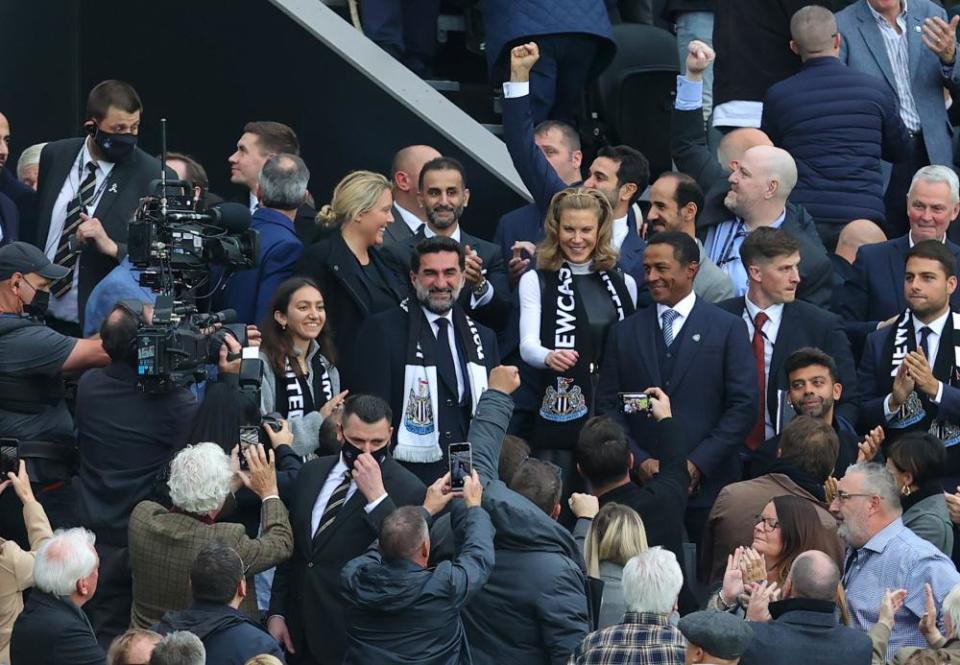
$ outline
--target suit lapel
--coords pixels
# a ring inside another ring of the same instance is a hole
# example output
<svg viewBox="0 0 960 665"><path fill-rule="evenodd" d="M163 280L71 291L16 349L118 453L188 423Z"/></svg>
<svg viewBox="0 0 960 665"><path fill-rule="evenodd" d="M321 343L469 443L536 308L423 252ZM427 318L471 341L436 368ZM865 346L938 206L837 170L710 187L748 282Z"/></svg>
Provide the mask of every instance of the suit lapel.
<svg viewBox="0 0 960 665"><path fill-rule="evenodd" d="M356 258L352 253L340 234L334 234L332 241L332 246L328 261L329 268L351 296L364 315L369 314L369 303L365 297L366 289L362 282L362 278L357 274L359 270Z"/></svg>
<svg viewBox="0 0 960 665"><path fill-rule="evenodd" d="M697 298L690 315L684 323L679 334L679 351L673 366L672 374L670 378L670 386L675 390L682 378L694 363L702 345L702 341L707 333L706 324L703 316L701 299Z"/></svg>
<svg viewBox="0 0 960 665"><path fill-rule="evenodd" d="M314 555L325 547L330 540L333 534L337 532L342 526L350 521L355 513L366 503L365 498L360 490L356 489L353 494L346 502L343 507L337 515L332 524L320 534L312 539L312 555Z"/></svg>
<svg viewBox="0 0 960 665"><path fill-rule="evenodd" d="M635 316L636 324L636 332L639 343L640 356L650 375L652 385L659 386L664 385L660 373L660 366L658 350L659 346L657 336L663 336L658 321L657 309L655 305L651 306L643 310Z"/></svg>
<svg viewBox="0 0 960 665"><path fill-rule="evenodd" d="M860 32L864 41L877 63L890 87L896 91L896 84L892 68L880 30L873 15L867 5L866 0L862 0L858 5L860 16ZM911 53L911 63L913 57Z"/></svg>
<svg viewBox="0 0 960 665"><path fill-rule="evenodd" d="M300 494L299 499L300 503L297 507L298 513L298 520L291 526L299 533L302 540L308 547L308 558L312 558L313 551L312 542L312 518L313 510L329 474L339 460L336 455L319 460L315 473L310 476L302 473L300 477L311 482L311 487Z"/></svg>
<svg viewBox="0 0 960 665"><path fill-rule="evenodd" d="M934 376L946 385L949 384L956 364L953 319L952 312L948 316L942 332L936 358L933 367Z"/></svg>
<svg viewBox="0 0 960 665"><path fill-rule="evenodd" d="M905 235L902 239L902 243L898 243L898 251L889 253L888 256L889 266L888 273L891 284L890 292L895 300L897 314L901 313L906 307L906 303L904 295L905 261L905 257L906 253L909 249L909 237Z"/></svg>
<svg viewBox="0 0 960 665"><path fill-rule="evenodd" d="M114 204L121 194L124 186L133 170L132 160L136 158L136 154L131 160L125 163L115 164L111 171L96 209L94 216L100 220L106 230L108 225L105 220L109 219L110 212ZM112 233L111 236L116 238Z"/></svg>
<svg viewBox="0 0 960 665"><path fill-rule="evenodd" d="M62 188L82 149L84 139L78 139L63 146L59 155L52 155L52 162L49 175L45 175L51 186L43 187L44 199L41 203L40 218L37 224L37 233L36 242L41 249L45 247L54 206Z"/></svg>
<svg viewBox="0 0 960 665"><path fill-rule="evenodd" d="M795 350L800 346L794 342L799 323L799 313L796 307L791 303L784 304L781 320L773 350L766 386L766 405L772 422L776 424L776 413L778 405L777 395L780 388L778 381L780 371L784 364L789 351Z"/></svg>
<svg viewBox="0 0 960 665"><path fill-rule="evenodd" d="M920 71L921 61L927 48L922 43L921 34L923 17L918 14L918 2L909 2L907 11L906 22L906 37L908 45L908 59L910 75L910 88L916 99L919 99L914 90L914 84L915 78L914 73Z"/></svg>

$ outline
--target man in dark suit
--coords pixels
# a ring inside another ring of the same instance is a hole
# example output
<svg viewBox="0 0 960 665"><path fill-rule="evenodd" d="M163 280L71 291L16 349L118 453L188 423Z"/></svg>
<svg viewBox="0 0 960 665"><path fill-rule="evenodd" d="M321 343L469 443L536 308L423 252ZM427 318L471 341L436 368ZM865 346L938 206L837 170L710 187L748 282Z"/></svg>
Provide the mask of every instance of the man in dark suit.
<svg viewBox="0 0 960 665"><path fill-rule="evenodd" d="M822 665L867 665L871 662L872 644L870 637L861 630L840 624L836 620L837 605L835 601L841 573L836 563L824 551L812 550L800 554L794 561L782 591L783 600L766 604L766 594L757 597L763 599L758 603L752 603L746 614L753 629L753 636L747 649L740 658L740 665L791 665L806 662Z"/></svg>
<svg viewBox="0 0 960 665"><path fill-rule="evenodd" d="M910 229L906 235L884 242L862 246L857 253L853 267L854 275L846 284L840 304L840 314L844 319L847 332L854 339L862 339L873 331L891 324L906 306L904 283L905 257L912 246L924 240L933 239L943 242L953 256L960 262L960 247L947 239L948 228L960 213L960 180L950 167L935 165L922 168L915 175L908 194L907 213ZM960 310L960 293L954 292L950 297L954 310Z"/></svg>
<svg viewBox="0 0 960 665"><path fill-rule="evenodd" d="M97 589L99 561L93 546L93 533L77 528L57 533L40 548L37 554L33 570L35 585L23 610L14 624L10 640L10 654L11 662L35 665L58 665L62 663L81 665L105 665L105 653L98 644L92 628L81 608L93 597Z"/></svg>
<svg viewBox="0 0 960 665"><path fill-rule="evenodd" d="M960 443L960 384L956 359L960 348L960 318L950 301L957 288L957 260L955 254L939 240L922 240L906 252L903 288L906 308L892 324L868 335L858 374L863 395L860 423L862 428L884 426L890 438L909 431L929 431L943 440L947 448L947 462L943 482L945 488L955 486L954 478L960 471L960 457L955 443Z"/></svg>
<svg viewBox="0 0 960 665"><path fill-rule="evenodd" d="M850 422L856 422L857 408L856 367L839 317L815 306L796 299L799 283L800 243L783 230L761 227L749 235L740 246L740 257L747 274L748 283L746 296L719 303L720 307L742 318L746 323L757 366L761 411L746 444L751 453L759 449L762 443L781 431L784 409L788 409L788 389L785 362L792 353L802 347L815 347L823 350L833 358L839 369L839 381L843 386L843 393L836 409Z"/></svg>
<svg viewBox="0 0 960 665"><path fill-rule="evenodd" d="M19 233L19 212L14 203L9 197L4 194L0 193L0 246L8 244L17 240Z"/></svg>
<svg viewBox="0 0 960 665"><path fill-rule="evenodd" d="M128 224L142 197L151 193L149 184L161 176L160 162L136 147L142 109L140 98L131 86L121 81L107 80L94 87L87 99L86 138L73 138L47 143L40 157L37 226L30 241L43 250L51 260L70 269L68 276L53 285L48 320L52 328L79 337L86 301L93 287L125 257ZM176 178L175 173L167 168L169 178Z"/></svg>
<svg viewBox="0 0 960 665"><path fill-rule="evenodd" d="M392 214L395 223L388 224L384 231L384 248L390 244L401 243L407 240L423 227L427 220L427 214L420 200L420 174L424 164L441 156L440 152L430 146L422 145L411 145L401 149L394 156L391 168L392 189L394 202Z"/></svg>
<svg viewBox="0 0 960 665"><path fill-rule="evenodd" d="M841 35L840 59L852 68L872 75L898 98L900 115L910 135L906 157L893 167L885 193L887 234L904 232L905 195L914 172L929 164L953 164L952 132L943 97L944 88L952 91L955 99L960 85L960 68L956 64L956 36L957 16L948 24L946 11L939 4L930 0L913 0L903 3L880 0L858 0L836 14L836 22Z"/></svg>
<svg viewBox="0 0 960 665"><path fill-rule="evenodd" d="M389 403L393 411L397 445L393 454L423 481L434 480L447 471L447 449L450 443L466 441L468 427L478 399L486 386L486 374L500 362L493 331L471 321L457 301L464 282L464 249L459 243L443 235L423 240L416 246L410 262L410 277L416 297L402 305L371 317L365 321L357 336L352 391L378 395Z"/></svg>
<svg viewBox="0 0 960 665"><path fill-rule="evenodd" d="M258 206L257 192L259 185L259 174L267 159L281 153L300 155L299 139L293 129L279 122L267 121L253 121L246 124L234 151L228 159L230 170L230 182L247 187L247 195L238 201L247 204L252 214ZM305 246L316 240L321 230L316 223L316 212L311 204L305 201L299 205L294 222L296 233Z"/></svg>
<svg viewBox="0 0 960 665"><path fill-rule="evenodd" d="M11 129L7 118L0 112L0 232L3 236L0 240L0 246L18 240L18 219L20 227L32 229L35 223L37 199L35 188L18 179L24 175L20 172L23 156L27 151L21 154L20 163L9 167ZM7 206L11 203L16 207L11 211ZM24 239L32 239L32 235L28 232ZM34 166L34 183L38 166ZM39 160L39 151L37 151L35 160Z"/></svg>
<svg viewBox="0 0 960 665"><path fill-rule="evenodd" d="M739 452L758 415L758 394L755 365L743 320L695 297L693 283L698 266L699 251L694 240L681 232L664 232L649 239L644 262L651 294L656 304L611 327L601 372L597 400L600 412L617 418L626 428L640 476L648 481L658 472L663 444L652 422L643 414L624 414L618 393L643 391L650 387L660 387L670 398L674 416L681 425L690 481L686 525L691 540L698 540L708 511L721 487L740 478Z"/></svg>
<svg viewBox="0 0 960 665"><path fill-rule="evenodd" d="M382 254L386 262L402 281L408 273L415 246L425 238L439 235L452 238L464 247L465 259L465 284L457 303L475 320L496 331L503 330L507 325L512 308L506 267L500 249L494 244L466 233L459 222L469 201L470 191L467 187L463 166L454 158L440 157L426 163L420 171L419 185L421 208L426 212L427 222L417 232L402 242L384 246Z"/></svg>
<svg viewBox="0 0 960 665"><path fill-rule="evenodd" d="M363 553L376 538L383 520L399 506L422 504L426 493L424 485L389 456L392 414L388 405L376 397L354 393L345 403L338 432L342 445L341 455L315 459L304 465L299 474L290 500L291 522L294 534L294 551L292 559L278 568L273 587L267 630L303 665L341 665L347 646L346 604L341 593L340 572L347 562Z"/></svg>
<svg viewBox="0 0 960 665"><path fill-rule="evenodd" d="M304 203L310 174L302 159L294 154L281 153L266 160L259 176L258 195L260 204L252 216L251 227L258 232L257 267L231 274L213 296L214 308L218 310L226 308L234 309L237 314L236 321L249 324L260 324L269 313L269 306L277 287L293 273L294 267L303 252L303 245L295 231L294 224L298 208Z"/></svg>

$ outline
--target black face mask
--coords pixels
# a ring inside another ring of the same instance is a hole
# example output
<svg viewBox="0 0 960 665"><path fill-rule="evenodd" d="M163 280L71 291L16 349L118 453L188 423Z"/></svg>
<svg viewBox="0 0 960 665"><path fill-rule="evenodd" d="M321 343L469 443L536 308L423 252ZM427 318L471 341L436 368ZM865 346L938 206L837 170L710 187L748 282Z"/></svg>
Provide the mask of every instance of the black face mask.
<svg viewBox="0 0 960 665"><path fill-rule="evenodd" d="M364 452L359 449L348 442L344 441L341 447L341 454L348 469L353 470L356 460ZM371 453L376 462L381 465L388 455L388 450L389 446L387 445Z"/></svg>
<svg viewBox="0 0 960 665"><path fill-rule="evenodd" d="M120 163L125 161L130 158L137 144L138 139L137 135L128 133L122 134L117 134L105 132L97 128L93 128L95 132L93 137L95 142L107 161L114 163Z"/></svg>
<svg viewBox="0 0 960 665"><path fill-rule="evenodd" d="M43 319L47 312L50 299L50 292L38 290L34 288L34 295L31 303L24 303L23 307L24 313L30 316Z"/></svg>

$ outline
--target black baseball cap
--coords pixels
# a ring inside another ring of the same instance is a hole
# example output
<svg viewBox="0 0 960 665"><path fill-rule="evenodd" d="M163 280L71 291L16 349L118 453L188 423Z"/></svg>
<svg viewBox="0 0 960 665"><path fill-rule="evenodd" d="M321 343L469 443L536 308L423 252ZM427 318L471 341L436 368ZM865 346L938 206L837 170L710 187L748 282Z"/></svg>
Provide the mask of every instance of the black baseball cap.
<svg viewBox="0 0 960 665"><path fill-rule="evenodd" d="M0 280L9 279L14 273L19 272L25 274L35 273L43 277L54 281L66 276L70 271L69 269L52 263L40 249L26 242L17 241L0 248Z"/></svg>

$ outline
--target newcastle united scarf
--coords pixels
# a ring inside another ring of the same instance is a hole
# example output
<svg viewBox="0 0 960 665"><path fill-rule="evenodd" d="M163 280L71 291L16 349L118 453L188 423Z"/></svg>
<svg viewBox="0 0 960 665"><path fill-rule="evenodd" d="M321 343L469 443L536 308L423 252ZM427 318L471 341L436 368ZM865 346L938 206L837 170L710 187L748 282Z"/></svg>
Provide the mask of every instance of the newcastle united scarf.
<svg viewBox="0 0 960 665"><path fill-rule="evenodd" d="M402 413L393 455L398 461L418 463L436 462L444 458L439 444L438 401L438 373L433 351L438 343L448 342L436 339L421 308L404 300L400 307L410 312L407 355L404 377ZM453 330L466 353L466 374L464 380L469 383L472 415L475 411L477 402L487 386L486 356L475 323L456 306L453 310Z"/></svg>
<svg viewBox="0 0 960 665"><path fill-rule="evenodd" d="M937 418L937 406L931 402L928 396L914 389L888 424L889 428L897 430L906 430L918 425L923 427L929 419L929 432L944 441L945 446L949 447L960 443L960 423L951 423ZM928 359L935 376L946 385L953 385L960 367L960 313L952 312L947 326L944 327L939 349L945 350L944 345L953 344L953 355L947 356L938 351L937 358ZM907 355L917 349L917 344L912 312L908 309L898 317L893 333L887 337L884 356L890 358L890 367L888 375L892 379L896 376ZM942 357L948 360L938 362Z"/></svg>
<svg viewBox="0 0 960 665"><path fill-rule="evenodd" d="M332 384L326 367L318 350L311 358L313 385L312 392L305 376L298 376L294 370L289 357L285 361L285 370L283 374L276 377L275 391L277 396L276 407L285 418L301 417L318 409L317 403L321 406L333 398Z"/></svg>
<svg viewBox="0 0 960 665"><path fill-rule="evenodd" d="M572 270L565 262L558 271L538 271L541 294L541 345L552 350L570 349L579 352L579 360L573 368L560 374L548 368L542 372L544 390L538 415L535 448L569 448L573 446L581 424L593 411L593 382L600 368L596 365L603 349L596 349L586 308ZM600 285L590 289L609 297L614 312L613 322L621 321L635 311L632 301L621 276L615 272L601 271L582 276L581 280L597 280Z"/></svg>

